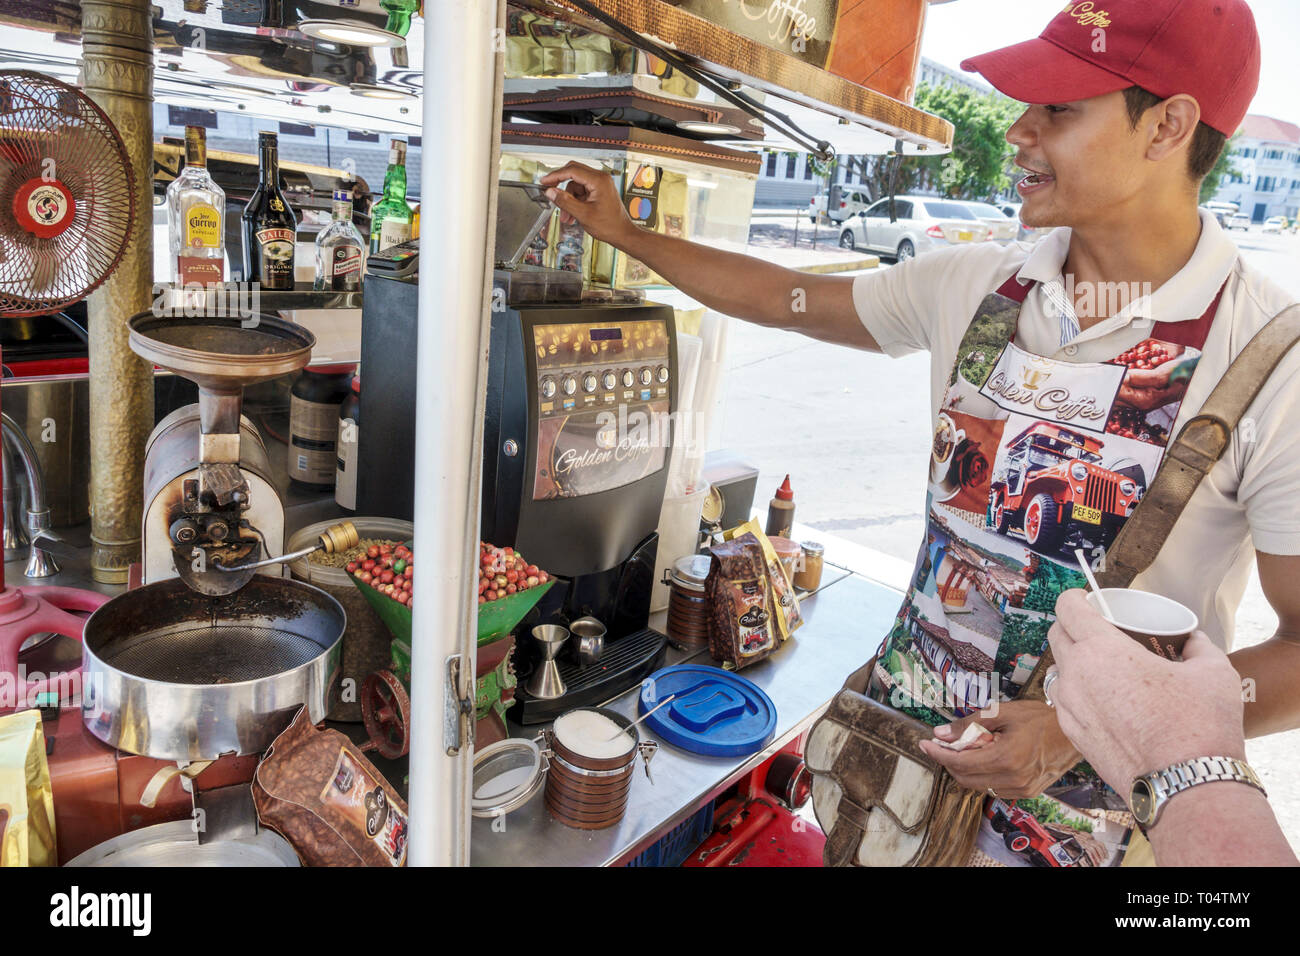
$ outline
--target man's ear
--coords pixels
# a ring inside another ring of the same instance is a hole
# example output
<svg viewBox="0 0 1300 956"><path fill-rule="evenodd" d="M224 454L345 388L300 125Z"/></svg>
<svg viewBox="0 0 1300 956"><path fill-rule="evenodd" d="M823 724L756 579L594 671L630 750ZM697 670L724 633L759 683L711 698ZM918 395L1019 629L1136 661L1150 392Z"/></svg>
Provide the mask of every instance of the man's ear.
<svg viewBox="0 0 1300 956"><path fill-rule="evenodd" d="M1200 106L1194 98L1186 94L1177 94L1152 107L1146 118L1148 124L1146 129L1150 139L1145 158L1154 162L1164 161L1174 154L1189 149L1200 119Z"/></svg>

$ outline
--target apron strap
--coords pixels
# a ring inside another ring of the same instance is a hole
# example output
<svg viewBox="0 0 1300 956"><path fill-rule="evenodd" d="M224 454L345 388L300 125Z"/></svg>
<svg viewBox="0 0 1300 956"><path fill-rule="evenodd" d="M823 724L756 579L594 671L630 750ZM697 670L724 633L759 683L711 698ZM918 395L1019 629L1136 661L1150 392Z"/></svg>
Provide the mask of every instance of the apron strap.
<svg viewBox="0 0 1300 956"><path fill-rule="evenodd" d="M1003 296L1016 302L1023 304L1028 295L1033 283L1022 285L1015 274L1013 275L996 290L996 294Z"/></svg>

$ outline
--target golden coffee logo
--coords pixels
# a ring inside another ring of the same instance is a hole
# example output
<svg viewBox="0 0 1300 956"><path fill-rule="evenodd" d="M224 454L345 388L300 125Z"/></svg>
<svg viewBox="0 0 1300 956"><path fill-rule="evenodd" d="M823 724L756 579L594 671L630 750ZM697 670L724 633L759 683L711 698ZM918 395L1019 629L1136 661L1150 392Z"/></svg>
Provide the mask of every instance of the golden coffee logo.
<svg viewBox="0 0 1300 956"><path fill-rule="evenodd" d="M190 247L216 248L220 246L221 233L220 218L215 208L205 204L197 204L189 208L185 225L185 246Z"/></svg>
<svg viewBox="0 0 1300 956"><path fill-rule="evenodd" d="M1068 14L1081 25L1105 28L1111 26L1112 22L1108 10L1096 10L1094 0L1084 0L1084 2L1075 2L1067 3L1062 13Z"/></svg>

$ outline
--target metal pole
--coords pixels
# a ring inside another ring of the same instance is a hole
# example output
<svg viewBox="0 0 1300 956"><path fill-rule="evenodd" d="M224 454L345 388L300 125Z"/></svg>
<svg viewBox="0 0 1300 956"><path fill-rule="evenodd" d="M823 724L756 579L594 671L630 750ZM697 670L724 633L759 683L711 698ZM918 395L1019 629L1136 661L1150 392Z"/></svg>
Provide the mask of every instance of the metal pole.
<svg viewBox="0 0 1300 956"><path fill-rule="evenodd" d="M491 217L495 198L501 106L501 66L496 54L505 50L498 22L504 22L504 5L496 0L443 0L425 6L423 127L422 174L424 201L436 209L441 228L422 228L420 239L418 378L416 393L415 542L421 573L415 578L412 647L412 732L410 756L411 865L466 865L469 861L470 742L463 739L456 754L449 754L445 730L455 727L456 697L473 697L476 601L472 586L476 576L484 383L486 377L489 286L493 262ZM448 662L460 655L459 688L447 689Z"/></svg>
<svg viewBox="0 0 1300 956"><path fill-rule="evenodd" d="M134 354L129 347L126 319L150 307L153 282L152 157L153 49L150 0L82 0L82 88L107 114L121 135L134 170L137 212L131 241L117 270L88 300L89 325L91 572L97 582L126 583L129 564L140 558L144 448L153 424L153 375L151 365Z"/></svg>

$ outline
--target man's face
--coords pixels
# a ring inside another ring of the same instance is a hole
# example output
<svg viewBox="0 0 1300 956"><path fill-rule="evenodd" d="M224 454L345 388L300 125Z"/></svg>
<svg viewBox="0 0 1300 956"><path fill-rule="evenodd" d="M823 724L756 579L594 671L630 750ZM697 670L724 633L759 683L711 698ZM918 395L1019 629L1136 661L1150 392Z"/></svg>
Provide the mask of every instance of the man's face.
<svg viewBox="0 0 1300 956"><path fill-rule="evenodd" d="M1145 159L1145 141L1131 127L1122 91L1063 104L1030 106L1005 135L1009 143L1017 147L1016 163L1030 173L1016 187L1023 203L1021 219L1029 227L1071 226L1076 228L1113 217L1116 211L1142 197L1151 166Z"/></svg>

